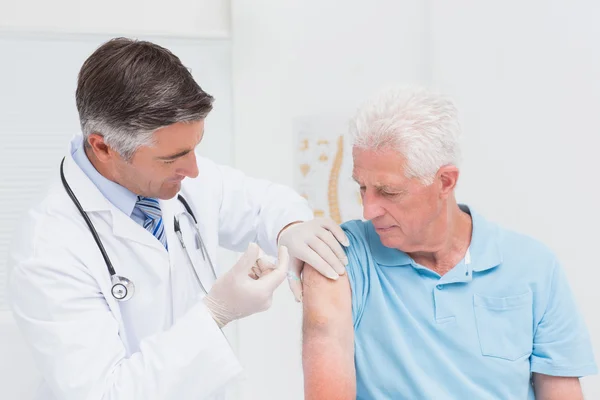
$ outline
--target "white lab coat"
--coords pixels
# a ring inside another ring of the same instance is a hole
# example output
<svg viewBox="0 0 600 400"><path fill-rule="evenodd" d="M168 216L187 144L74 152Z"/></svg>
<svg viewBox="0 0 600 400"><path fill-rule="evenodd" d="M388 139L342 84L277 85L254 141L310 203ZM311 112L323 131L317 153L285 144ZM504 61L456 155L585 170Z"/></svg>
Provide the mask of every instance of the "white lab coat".
<svg viewBox="0 0 600 400"><path fill-rule="evenodd" d="M228 383L241 372L241 368L226 339L200 300L203 295L173 230L173 217L185 210L177 199L160 202L168 240L169 252L148 232L104 198L69 155L65 161L65 177L97 230L118 275L129 278L135 285L135 295L127 302L117 302L111 295L111 280L104 261L85 222L60 183L58 162L56 168L57 182L38 206L29 212L22 223L9 256L9 296L15 318L32 351L45 381L37 398L74 400L189 399L221 398ZM244 251L250 242L256 242L268 253L276 255L276 235L289 222L313 218L306 201L290 189L261 180L246 177L238 171L198 157L199 177L184 180L181 192L192 208L209 253L214 263L218 245L237 251ZM209 291L214 279L207 264L193 244L193 232L187 218L181 218L183 234L203 284ZM218 276L225 272L216 265Z"/></svg>

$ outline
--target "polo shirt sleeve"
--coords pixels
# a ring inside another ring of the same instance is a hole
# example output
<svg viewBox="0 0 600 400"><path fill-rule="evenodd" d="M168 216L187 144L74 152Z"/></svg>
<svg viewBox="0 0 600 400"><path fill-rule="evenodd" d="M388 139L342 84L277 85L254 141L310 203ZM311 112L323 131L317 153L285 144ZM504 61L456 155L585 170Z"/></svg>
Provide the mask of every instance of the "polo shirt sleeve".
<svg viewBox="0 0 600 400"><path fill-rule="evenodd" d="M546 299L542 316L534 331L533 351L531 357L531 372L555 376L580 377L597 373L597 368L589 335L583 319L578 309L564 270L555 259L549 286L539 294Z"/></svg>
<svg viewBox="0 0 600 400"><path fill-rule="evenodd" d="M350 283L352 295L352 311L354 327L356 329L361 319L369 286L368 266L369 264L369 249L366 230L365 223L359 220L353 220L341 225L348 238L350 245L344 249L349 260L346 269Z"/></svg>

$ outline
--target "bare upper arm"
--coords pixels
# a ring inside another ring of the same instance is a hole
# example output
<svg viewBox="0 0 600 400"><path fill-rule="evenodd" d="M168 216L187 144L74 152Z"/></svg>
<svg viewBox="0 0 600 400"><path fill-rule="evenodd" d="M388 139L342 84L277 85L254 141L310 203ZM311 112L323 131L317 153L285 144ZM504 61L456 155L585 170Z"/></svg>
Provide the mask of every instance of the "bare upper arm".
<svg viewBox="0 0 600 400"><path fill-rule="evenodd" d="M309 400L324 399L349 400L356 398L356 382L354 360L354 333L353 328L350 284L346 274L339 277L336 282L324 277L310 266L306 265L304 271L303 307L304 311L303 322L303 351L302 355L304 375L305 399Z"/></svg>
<svg viewBox="0 0 600 400"><path fill-rule="evenodd" d="M560 400L564 399L573 400L583 400L583 395L580 383L579 378L575 377L567 377L553 376L535 373L533 375L533 382L536 400Z"/></svg>
<svg viewBox="0 0 600 400"><path fill-rule="evenodd" d="M303 325L305 335L311 331L317 331L321 334L334 335L340 337L349 335L353 339L351 291L348 276L347 274L342 275L335 281L327 278L323 276L310 265L306 265L304 269L303 278L304 283L303 294L303 308L304 312Z"/></svg>

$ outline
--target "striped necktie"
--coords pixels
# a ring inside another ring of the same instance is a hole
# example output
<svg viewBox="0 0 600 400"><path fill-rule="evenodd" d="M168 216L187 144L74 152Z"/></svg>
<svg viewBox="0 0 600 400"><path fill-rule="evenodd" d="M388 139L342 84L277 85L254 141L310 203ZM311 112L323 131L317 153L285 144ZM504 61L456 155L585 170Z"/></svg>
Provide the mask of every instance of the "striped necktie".
<svg viewBox="0 0 600 400"><path fill-rule="evenodd" d="M135 206L144 214L145 218L143 225L144 228L151 233L167 248L166 236L163 223L160 206L158 200L151 198L139 196Z"/></svg>

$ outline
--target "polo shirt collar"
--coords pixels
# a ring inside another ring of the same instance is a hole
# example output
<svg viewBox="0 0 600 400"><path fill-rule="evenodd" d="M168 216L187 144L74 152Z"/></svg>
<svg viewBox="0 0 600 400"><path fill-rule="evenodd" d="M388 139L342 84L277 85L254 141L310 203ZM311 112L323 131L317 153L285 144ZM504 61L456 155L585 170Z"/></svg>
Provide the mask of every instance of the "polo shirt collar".
<svg viewBox="0 0 600 400"><path fill-rule="evenodd" d="M480 272L499 266L502 262L502 255L498 239L498 229L497 225L489 222L471 208L462 204L458 206L465 212L470 213L472 220L472 232L471 243L469 248L470 258L470 263L461 262L457 267L462 265L466 267L461 270L458 269L453 273L454 269L447 273L450 274L458 273L465 277L460 280L471 280L471 273L465 274L469 271ZM416 265L411 257L400 250L384 246L381 241L372 224L369 222L367 226L367 234L372 255L374 259L378 264L386 266L401 266Z"/></svg>

